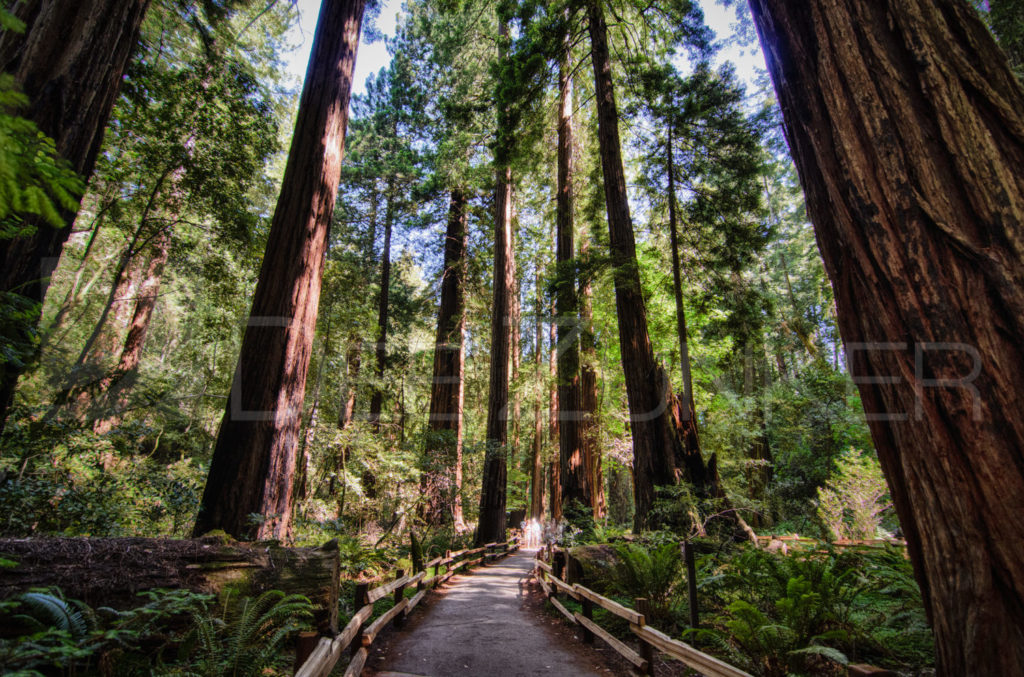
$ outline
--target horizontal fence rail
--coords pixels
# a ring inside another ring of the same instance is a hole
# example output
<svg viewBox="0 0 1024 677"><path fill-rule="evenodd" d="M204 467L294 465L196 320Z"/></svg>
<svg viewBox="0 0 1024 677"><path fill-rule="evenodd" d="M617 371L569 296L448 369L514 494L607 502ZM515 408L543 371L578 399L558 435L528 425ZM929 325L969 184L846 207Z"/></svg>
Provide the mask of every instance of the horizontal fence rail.
<svg viewBox="0 0 1024 677"><path fill-rule="evenodd" d="M550 563L541 559L546 550L540 550L537 555L534 572L535 577L551 604L572 623L581 627L584 642L592 644L595 637L599 638L633 665L639 674L654 675L654 651L660 651L708 677L752 677L748 674L679 640L675 640L646 624L648 601L642 598L636 600L637 609L632 609L599 594L579 584L564 580L557 575ZM632 632L639 639L639 652L633 649L602 628L592 619L593 609L595 605L627 621ZM580 602L583 608L583 613L569 611L558 599L560 592ZM565 566L565 572L570 571L570 566Z"/></svg>
<svg viewBox="0 0 1024 677"><path fill-rule="evenodd" d="M479 548L447 553L426 563L423 570L411 575L399 570L394 580L369 590L367 584L357 584L354 598L357 611L342 631L332 637L321 637L310 650L301 637L297 649L297 662L300 666L295 673L295 677L328 677L346 650L351 648L352 656L344 677L356 677L361 674L373 642L390 623L400 627L430 589L443 584L458 572L486 562L494 561L514 552L519 548L517 541L491 543ZM367 625L373 615L374 603L391 595L394 600L394 606ZM405 598L405 590L414 585L418 588L417 594L410 598ZM299 655L308 650L308 656ZM432 569L434 575L426 577Z"/></svg>

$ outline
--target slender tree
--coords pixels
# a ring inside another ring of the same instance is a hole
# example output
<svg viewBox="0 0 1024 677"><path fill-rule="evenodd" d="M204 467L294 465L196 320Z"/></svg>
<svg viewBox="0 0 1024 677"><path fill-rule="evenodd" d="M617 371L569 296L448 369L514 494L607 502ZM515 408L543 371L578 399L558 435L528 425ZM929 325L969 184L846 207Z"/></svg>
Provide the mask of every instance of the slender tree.
<svg viewBox="0 0 1024 677"><path fill-rule="evenodd" d="M56 143L56 150L84 179L90 177L127 63L138 40L141 23L150 0L37 0L15 4L13 12L27 27L23 35L11 30L0 31L0 71L12 74L30 101L24 115ZM31 234L0 240L0 292L19 294L36 305L28 326L11 328L18 336L0 336L3 343L23 343L21 334L34 332L50 277L70 233L75 213L63 213L65 225L57 229L41 220L30 224ZM24 362L6 359L0 365L0 429L4 424Z"/></svg>
<svg viewBox="0 0 1024 677"><path fill-rule="evenodd" d="M543 398L539 387L534 404L534 433L531 454L531 485L530 518L539 522L543 519L544 508L543 504L544 486L544 440L543 419L541 403ZM538 383L542 382L543 350L543 327L542 316L543 300L541 271L539 265L535 272L536 306L535 316L534 357L535 378Z"/></svg>
<svg viewBox="0 0 1024 677"><path fill-rule="evenodd" d="M582 443L592 509L595 518L603 518L605 514L605 498L600 435L597 359L597 354L593 329L593 314L592 291L589 276L581 278L580 288L581 366L581 382ZM581 258L585 258L588 250L588 241L582 237L580 245Z"/></svg>
<svg viewBox="0 0 1024 677"><path fill-rule="evenodd" d="M365 0L325 0L322 5L300 101L296 126L275 213L232 388L216 445L194 532L198 535L217 528L233 535L285 539L290 536L292 484L303 399L317 313L328 232L339 182L353 73ZM254 529L249 516L261 516Z"/></svg>
<svg viewBox="0 0 1024 677"><path fill-rule="evenodd" d="M569 68L570 51L568 40L559 66L559 83L557 145L556 231L556 317L558 342L556 350L557 368L559 451L561 497L564 507L576 502L575 508L592 507L582 436L583 421L580 376L579 341L580 332L575 267L573 204L573 122L572 79Z"/></svg>
<svg viewBox="0 0 1024 677"><path fill-rule="evenodd" d="M380 267L380 286L378 300L377 339L375 345L376 370L375 374L377 381L372 393L369 412L369 421L375 432L379 432L381 427L380 420L384 397L384 390L381 383L384 376L387 360L388 323L389 309L389 295L391 283L391 248L395 209L394 200L395 185L392 176L386 181L385 199L384 239Z"/></svg>
<svg viewBox="0 0 1024 677"><path fill-rule="evenodd" d="M780 0L752 0L750 5L784 117L786 137L806 195L807 208L832 285L850 370L859 388L873 438L899 516L936 639L938 672L943 675L1024 675L1024 546L1019 526L1024 507L1024 423L1018 414L1024 393L1017 377L1024 369L1024 229L1024 92L992 37L969 4L961 0L834 0L798 5Z"/></svg>
<svg viewBox="0 0 1024 677"><path fill-rule="evenodd" d="M137 296L127 334L124 340L118 361L113 370L102 379L97 389L103 396L104 413L94 422L93 428L98 433L106 433L120 422L122 413L128 403L128 395L137 376L146 337L159 294L164 268L168 260L170 233L165 229L157 233L152 246L152 251Z"/></svg>

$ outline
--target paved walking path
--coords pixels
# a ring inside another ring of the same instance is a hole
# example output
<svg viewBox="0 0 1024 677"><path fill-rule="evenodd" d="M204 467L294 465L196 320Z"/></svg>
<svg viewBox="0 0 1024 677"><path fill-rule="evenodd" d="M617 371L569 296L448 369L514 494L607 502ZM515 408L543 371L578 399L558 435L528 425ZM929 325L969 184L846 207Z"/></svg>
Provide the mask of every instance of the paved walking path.
<svg viewBox="0 0 1024 677"><path fill-rule="evenodd" d="M447 589L434 596L432 604L422 613L413 615L408 625L387 641L385 654L371 660L379 675L441 677L455 676L518 677L541 675L592 677L600 675L593 662L578 650L572 650L557 639L545 625L537 622L534 610L527 607L527 585L533 565L534 551L520 551L497 563L476 569L470 574L453 578Z"/></svg>

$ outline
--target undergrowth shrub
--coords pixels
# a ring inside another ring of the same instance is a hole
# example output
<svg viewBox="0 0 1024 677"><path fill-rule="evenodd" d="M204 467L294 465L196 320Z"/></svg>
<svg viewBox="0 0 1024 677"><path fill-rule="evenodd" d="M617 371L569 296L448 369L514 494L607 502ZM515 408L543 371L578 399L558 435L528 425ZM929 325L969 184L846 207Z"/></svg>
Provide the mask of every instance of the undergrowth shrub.
<svg viewBox="0 0 1024 677"><path fill-rule="evenodd" d="M680 575L682 559L678 543L672 542L649 548L634 544L618 544L615 548L618 555L618 561L613 570L613 584L616 590L629 598L644 597L650 601L653 624L662 626L671 621L675 595L681 581Z"/></svg>
<svg viewBox="0 0 1024 677"><path fill-rule="evenodd" d="M702 563L701 605L716 609L708 628L687 631L687 637L719 648L734 662L755 674L771 677L793 674L830 674L849 661L862 661L894 668L920 668L934 664L930 633L926 625L920 596L910 566L902 551L894 547L883 550L838 550L824 548L785 555L749 548L709 568L707 558Z"/></svg>
<svg viewBox="0 0 1024 677"><path fill-rule="evenodd" d="M309 626L313 605L304 597L271 590L255 598L246 598L237 605L217 612L213 607L213 597L184 590L155 590L140 594L148 602L131 610L117 610L106 607L92 608L82 602L66 599L59 589L39 589L0 603L0 662L6 674L24 677L46 675L200 675L204 676L231 675L239 677L287 674L288 657L282 655L285 641L296 632Z"/></svg>

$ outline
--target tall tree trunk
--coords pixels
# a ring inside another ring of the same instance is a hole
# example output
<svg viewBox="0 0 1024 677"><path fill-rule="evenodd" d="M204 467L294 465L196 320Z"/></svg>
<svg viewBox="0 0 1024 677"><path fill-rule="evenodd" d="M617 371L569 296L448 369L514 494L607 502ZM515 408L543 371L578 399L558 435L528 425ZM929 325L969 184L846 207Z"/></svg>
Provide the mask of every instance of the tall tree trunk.
<svg viewBox="0 0 1024 677"><path fill-rule="evenodd" d="M383 404L384 393L382 383L386 365L387 353L387 337L391 267L390 253L394 214L394 181L389 177L386 188L384 243L381 256L380 289L378 300L378 333L375 351L376 357L376 382L371 398L369 413L369 421L374 431L379 433L381 426L380 420Z"/></svg>
<svg viewBox="0 0 1024 677"><path fill-rule="evenodd" d="M56 142L56 150L85 180L90 177L128 60L137 42L149 0L35 0L16 4L12 11L27 24L25 35L8 30L0 31L0 71L10 73L29 99L29 107L22 114ZM57 229L38 219L32 224L37 228L31 236L0 240L0 292L18 293L37 304L30 325L0 337L1 342L25 342L24 330L33 331L38 323L49 278L58 261L76 214L63 213L65 225ZM2 430L18 379L24 368L18 360L5 360L0 366L0 426Z"/></svg>
<svg viewBox="0 0 1024 677"><path fill-rule="evenodd" d="M511 324L510 349L510 381L512 385L510 394L512 411L511 422L511 451L515 463L520 446L520 434L521 402L519 389L515 385L519 378L521 363L521 313L520 288L518 276L512 282L510 320ZM511 249L514 257L515 249L515 216L513 212L512 216L513 222L513 240ZM517 270L514 263L513 270Z"/></svg>
<svg viewBox="0 0 1024 677"><path fill-rule="evenodd" d="M339 181L354 66L365 0L325 0L322 4L288 160L232 388L216 445L194 532L198 535L217 528L237 537L245 535L285 540L289 538L295 455L311 348L315 328L328 233ZM252 513L264 518L254 529L248 520Z"/></svg>
<svg viewBox="0 0 1024 677"><path fill-rule="evenodd" d="M684 407L672 392L668 374L655 360L649 336L623 168L606 27L601 4L590 1L588 8L598 119L598 131L608 219L621 353L630 413L630 426L633 442L633 471L635 504L634 527L638 530L648 527L657 486L672 485L684 477L702 495L718 498L727 520L743 525L737 514L729 510L719 480L714 456L706 465L698 454L689 453L684 445Z"/></svg>
<svg viewBox="0 0 1024 677"><path fill-rule="evenodd" d="M108 432L121 421L121 415L128 402L128 395L136 380L146 337L159 294L163 273L169 255L170 233L164 228L156 236L152 245L153 250L135 302L133 314L116 367L101 381L96 390L106 403L106 411L94 424L94 431L101 434Z"/></svg>
<svg viewBox="0 0 1024 677"><path fill-rule="evenodd" d="M572 84L567 43L559 65L559 109L557 133L556 240L556 305L554 322L557 326L556 358L557 362L558 424L560 478L563 507L575 502L578 508L592 508L582 441L582 401L580 384L578 299L576 286L573 205L573 153Z"/></svg>
<svg viewBox="0 0 1024 677"><path fill-rule="evenodd" d="M478 545L503 540L506 528L508 409L511 328L510 324L515 273L512 227L512 176L510 166L499 166L496 171L495 212L494 273L491 330L491 352L485 459L479 509L479 520L475 540ZM499 41L498 60L504 59L509 32L507 23L501 22L499 26Z"/></svg>
<svg viewBox="0 0 1024 677"><path fill-rule="evenodd" d="M467 231L466 197L462 189L452 189L444 247L444 268L442 276L434 357L433 377L431 383L425 470L422 481L425 505L423 516L428 525L454 524L458 528L464 527L461 506L461 479L463 423L461 405L464 371L463 331L465 322L464 305L464 259Z"/></svg>
<svg viewBox="0 0 1024 677"><path fill-rule="evenodd" d="M543 502L544 486L543 421L541 410L541 397L539 390L534 403L534 434L532 448L531 481L530 519L540 522L543 518L544 509ZM540 269L538 265L535 275L536 296L535 331L535 350L534 355L536 382L541 383L541 373L543 362L543 328L542 317L543 299Z"/></svg>
<svg viewBox="0 0 1024 677"><path fill-rule="evenodd" d="M592 292L589 278L584 278L581 283L580 302L581 336L581 401L583 418L582 439L585 463L587 470L591 504L596 518L604 518L606 511L602 455L600 443L598 381L596 368L597 356L593 327ZM581 254L585 256L588 249L587 239L583 237L580 247Z"/></svg>
<svg viewBox="0 0 1024 677"><path fill-rule="evenodd" d="M594 0L588 4L589 25L595 81L598 128L610 239L621 353L630 413L634 455L635 529L646 528L658 485L670 485L676 482L673 441L665 418L667 387L665 375L655 362L647 328L646 312L637 265L633 232L627 197L607 40L607 31L601 5Z"/></svg>
<svg viewBox="0 0 1024 677"><path fill-rule="evenodd" d="M1024 421L1019 414L1024 395L1019 379L1024 365L1024 92L991 36L969 4L958 0L835 0L798 5L780 0L752 0L751 8L783 112L786 136L806 194L809 214L833 288L850 371L858 385L874 441L901 523L936 638L940 675L1024 675L1024 544L1019 529L1024 509Z"/></svg>
<svg viewBox="0 0 1024 677"><path fill-rule="evenodd" d="M490 379L486 436L486 448L480 504L480 518L476 538L477 544L503 540L506 524L508 405L511 329L510 314L512 302L512 283L515 277L511 227L512 193L511 168L498 168L495 201L494 283L492 306Z"/></svg>
<svg viewBox="0 0 1024 677"><path fill-rule="evenodd" d="M678 404L681 426L677 432L680 436L682 443L676 450L682 454L675 461L676 468L686 468L688 478L693 478L698 494L715 494L719 487L710 485L718 480L707 472L702 457L697 426L687 328L683 298L679 236L678 211L676 199L674 168L674 142L672 126L668 126L667 141L668 206L673 274L673 282L682 383L683 388Z"/></svg>

